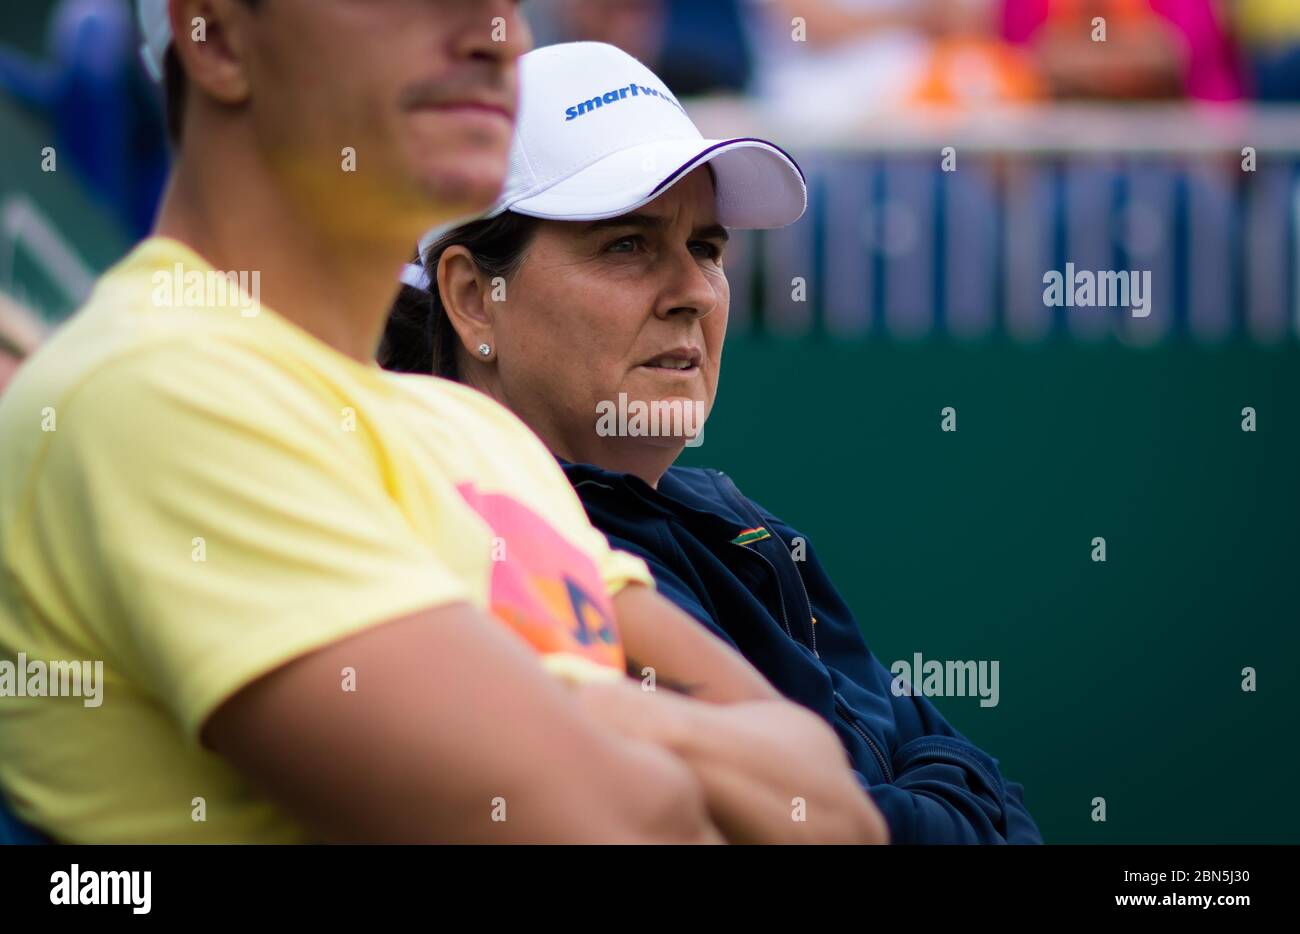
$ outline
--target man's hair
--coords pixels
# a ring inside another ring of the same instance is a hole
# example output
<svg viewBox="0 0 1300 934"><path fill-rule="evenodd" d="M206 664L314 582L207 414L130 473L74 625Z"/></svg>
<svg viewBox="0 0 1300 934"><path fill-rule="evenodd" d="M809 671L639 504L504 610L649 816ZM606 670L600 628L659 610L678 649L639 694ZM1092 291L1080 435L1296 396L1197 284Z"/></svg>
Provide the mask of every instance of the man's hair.
<svg viewBox="0 0 1300 934"><path fill-rule="evenodd" d="M456 227L434 242L425 256L425 267L429 282L429 290L403 285L390 313L377 357L380 365L392 371L435 375L458 381L462 378L456 356L460 341L438 291L437 270L442 255L450 247L460 245L469 251L480 270L490 277L509 279L518 269L540 223L536 218L507 211L495 217L475 221Z"/></svg>
<svg viewBox="0 0 1300 934"><path fill-rule="evenodd" d="M163 68L163 87L165 124L169 140L173 147L179 145L183 129L186 97L188 81L173 41L166 50ZM241 0L246 6L256 9L264 0Z"/></svg>

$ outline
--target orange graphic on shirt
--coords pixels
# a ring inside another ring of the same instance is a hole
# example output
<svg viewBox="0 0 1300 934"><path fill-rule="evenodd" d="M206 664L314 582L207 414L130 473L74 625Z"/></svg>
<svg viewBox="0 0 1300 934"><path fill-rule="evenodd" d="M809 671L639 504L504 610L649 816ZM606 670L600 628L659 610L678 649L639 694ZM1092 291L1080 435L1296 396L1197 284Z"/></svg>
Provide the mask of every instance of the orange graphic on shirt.
<svg viewBox="0 0 1300 934"><path fill-rule="evenodd" d="M493 560L490 589L490 611L526 639L540 654L569 653L622 670L626 665L615 625L612 603L594 561L562 537L553 527L521 502L505 494L479 492L471 482L456 486L463 499L483 518L505 545L502 560Z"/></svg>

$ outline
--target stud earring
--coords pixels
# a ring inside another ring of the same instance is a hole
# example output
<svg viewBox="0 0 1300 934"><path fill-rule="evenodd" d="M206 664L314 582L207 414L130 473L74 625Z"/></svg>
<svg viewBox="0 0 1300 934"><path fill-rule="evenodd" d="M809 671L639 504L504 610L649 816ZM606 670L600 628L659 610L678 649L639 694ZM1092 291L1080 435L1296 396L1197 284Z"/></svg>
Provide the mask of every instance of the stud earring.
<svg viewBox="0 0 1300 934"><path fill-rule="evenodd" d="M481 356L486 357L490 356L491 352L491 346L487 343L481 343L478 347L478 351Z"/></svg>

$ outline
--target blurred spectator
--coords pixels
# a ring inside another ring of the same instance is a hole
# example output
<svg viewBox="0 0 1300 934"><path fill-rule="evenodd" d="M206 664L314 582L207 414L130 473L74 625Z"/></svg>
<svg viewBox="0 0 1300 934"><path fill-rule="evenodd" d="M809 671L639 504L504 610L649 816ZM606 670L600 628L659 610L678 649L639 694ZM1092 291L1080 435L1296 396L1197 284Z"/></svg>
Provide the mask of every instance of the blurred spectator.
<svg viewBox="0 0 1300 934"><path fill-rule="evenodd" d="M1248 60L1253 93L1257 98L1267 101L1300 101L1300 0L1237 0L1233 9L1240 38Z"/></svg>
<svg viewBox="0 0 1300 934"><path fill-rule="evenodd" d="M928 25L933 38L927 67L913 94L914 103L939 105L1024 102L1042 98L1045 90L1032 58L1021 49L1002 40L996 28L997 4L980 0L964 0L951 5L932 18Z"/></svg>
<svg viewBox="0 0 1300 934"><path fill-rule="evenodd" d="M617 46L653 68L659 57L663 42L665 10L663 0L554 0L551 4L551 20L555 35L546 37L547 42L582 41L598 41Z"/></svg>
<svg viewBox="0 0 1300 934"><path fill-rule="evenodd" d="M615 45L650 66L679 97L711 93L740 92L748 85L751 72L751 57L743 19L746 0L581 0L541 0L526 7L539 45L568 41L600 41Z"/></svg>
<svg viewBox="0 0 1300 934"><path fill-rule="evenodd" d="M22 361L34 351L44 338L45 328L34 314L0 292L0 394L4 391Z"/></svg>
<svg viewBox="0 0 1300 934"><path fill-rule="evenodd" d="M48 59L36 62L14 49L0 46L0 90L18 103L36 111L52 125L59 163L76 169L91 195L113 212L128 232L138 236L148 232L165 176L168 155L157 104L142 74L130 5L122 0L61 0L50 17Z"/></svg>
<svg viewBox="0 0 1300 934"><path fill-rule="evenodd" d="M997 31L998 0L767 0L755 6L761 64L756 70L759 93L780 119L831 125L869 117L872 113L917 104L963 104L1032 101L1039 93L1039 83L1028 56L1004 42Z"/></svg>
<svg viewBox="0 0 1300 934"><path fill-rule="evenodd" d="M1028 44L1034 51L1043 74L1055 96L1113 99L1186 97L1204 101L1235 101L1242 96L1241 74L1225 20L1215 0L1004 0L1003 33L1009 41ZM1106 42L1093 41L1094 17L1105 18Z"/></svg>
<svg viewBox="0 0 1300 934"><path fill-rule="evenodd" d="M782 119L824 125L890 108L918 104L952 104L1033 100L1043 93L1031 57L1003 40L996 26L1001 0L710 0L539 0L530 10L540 43L593 39L614 44L652 66L680 96L752 90Z"/></svg>
<svg viewBox="0 0 1300 934"><path fill-rule="evenodd" d="M740 92L748 87L752 75L752 57L744 22L747 4L739 0L711 0L703 3L698 0L667 0L663 48L655 71L678 96L690 96L707 93Z"/></svg>

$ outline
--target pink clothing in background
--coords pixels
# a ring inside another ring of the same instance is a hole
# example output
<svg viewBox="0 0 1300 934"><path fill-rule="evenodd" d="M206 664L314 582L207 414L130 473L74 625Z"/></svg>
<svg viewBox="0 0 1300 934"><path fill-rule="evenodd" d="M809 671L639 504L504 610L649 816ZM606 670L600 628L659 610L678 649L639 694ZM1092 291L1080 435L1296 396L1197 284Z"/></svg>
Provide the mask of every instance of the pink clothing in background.
<svg viewBox="0 0 1300 934"><path fill-rule="evenodd" d="M1147 0L1150 9L1173 25L1183 38L1187 55L1187 71L1185 77L1185 91L1189 98L1206 101L1233 101L1243 98L1243 87L1236 50L1211 0ZM1050 17L1053 0L1003 0L1003 37L1012 42L1026 44Z"/></svg>

